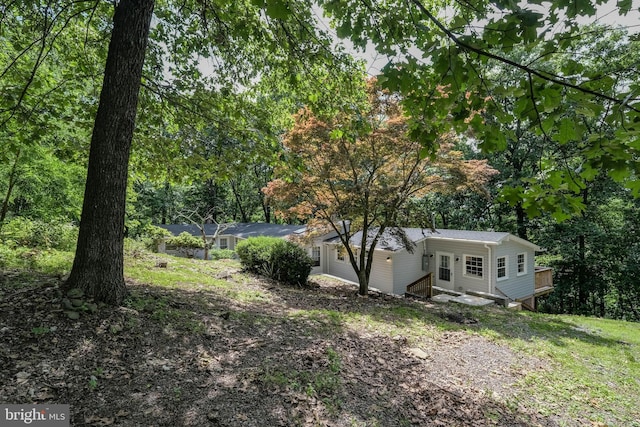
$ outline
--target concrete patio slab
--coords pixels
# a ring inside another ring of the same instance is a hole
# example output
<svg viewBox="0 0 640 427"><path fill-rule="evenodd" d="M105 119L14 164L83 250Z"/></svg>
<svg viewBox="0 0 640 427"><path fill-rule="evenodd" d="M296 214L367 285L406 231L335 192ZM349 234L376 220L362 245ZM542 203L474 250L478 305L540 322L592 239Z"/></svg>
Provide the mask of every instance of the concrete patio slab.
<svg viewBox="0 0 640 427"><path fill-rule="evenodd" d="M431 299L432 302L445 303L449 302L456 297L451 295L445 294L440 294L433 296Z"/></svg>
<svg viewBox="0 0 640 427"><path fill-rule="evenodd" d="M451 302L463 304L471 306L485 306L490 305L496 303L492 300L483 298L471 295L466 294L456 297L452 297L449 301Z"/></svg>

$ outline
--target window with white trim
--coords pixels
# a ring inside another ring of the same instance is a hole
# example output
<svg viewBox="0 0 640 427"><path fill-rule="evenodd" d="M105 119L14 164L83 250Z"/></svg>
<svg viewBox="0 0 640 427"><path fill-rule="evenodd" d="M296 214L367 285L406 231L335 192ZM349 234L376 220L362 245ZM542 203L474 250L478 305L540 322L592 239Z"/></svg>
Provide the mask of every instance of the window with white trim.
<svg viewBox="0 0 640 427"><path fill-rule="evenodd" d="M527 258L526 253L519 253L521 254L517 254L517 274L518 276L523 275L527 273Z"/></svg>
<svg viewBox="0 0 640 427"><path fill-rule="evenodd" d="M346 249L342 246L338 246L336 249L336 260L338 261L345 262L346 256Z"/></svg>
<svg viewBox="0 0 640 427"><path fill-rule="evenodd" d="M465 265L464 268L464 275L469 277L478 278L483 278L483 257L470 255L464 255L463 257Z"/></svg>
<svg viewBox="0 0 640 427"><path fill-rule="evenodd" d="M497 280L503 280L508 278L508 263L506 255L501 257L497 257L496 262L497 276Z"/></svg>
<svg viewBox="0 0 640 427"><path fill-rule="evenodd" d="M219 248L222 249L228 249L228 239L226 238L220 238L219 241Z"/></svg>
<svg viewBox="0 0 640 427"><path fill-rule="evenodd" d="M313 266L320 266L320 248L319 246L315 246L313 247L312 248L312 255L311 257L313 261Z"/></svg>

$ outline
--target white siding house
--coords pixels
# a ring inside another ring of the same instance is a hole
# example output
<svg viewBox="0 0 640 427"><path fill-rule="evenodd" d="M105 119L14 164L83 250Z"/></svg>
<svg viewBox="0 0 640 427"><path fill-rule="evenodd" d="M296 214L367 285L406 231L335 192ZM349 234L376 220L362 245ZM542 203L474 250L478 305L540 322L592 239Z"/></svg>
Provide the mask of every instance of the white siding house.
<svg viewBox="0 0 640 427"><path fill-rule="evenodd" d="M384 237L375 250L369 286L390 294L402 295L407 291L407 286L431 273L433 285L445 289L458 292L474 291L503 296L511 300L522 300L535 296L535 252L541 250L538 246L528 241L505 232L490 232L459 230L404 228L404 232L414 246L411 252L401 244L398 239L390 235ZM346 259L344 263L335 256L329 258L324 272L348 280L357 282L357 277ZM357 232L350 242L361 242L361 235ZM333 242L333 253L337 254L337 245Z"/></svg>
<svg viewBox="0 0 640 427"><path fill-rule="evenodd" d="M536 294L536 281L535 252L541 250L537 245L506 232L404 228L404 233L413 246L410 250L400 243L401 239L391 233L385 233L374 250L369 286L387 294L404 295L408 286L430 274L432 284L437 287L462 293L473 291L502 296L510 300L526 301L533 307ZM358 279L351 265L346 251L336 233L317 237L309 241L301 238L307 230L304 226L253 223L249 224L234 224L218 230L215 224L205 224L205 230L211 241L216 235L213 247L234 249L238 241L255 236L269 236L285 238L300 242L314 262L311 274L326 274L357 283ZM193 225L162 225L176 236L185 230L195 236L201 236L199 228ZM361 233L355 233L351 240L351 247L357 251L361 250L355 242L361 242ZM160 252L166 251L161 243ZM197 256L202 257L202 251Z"/></svg>

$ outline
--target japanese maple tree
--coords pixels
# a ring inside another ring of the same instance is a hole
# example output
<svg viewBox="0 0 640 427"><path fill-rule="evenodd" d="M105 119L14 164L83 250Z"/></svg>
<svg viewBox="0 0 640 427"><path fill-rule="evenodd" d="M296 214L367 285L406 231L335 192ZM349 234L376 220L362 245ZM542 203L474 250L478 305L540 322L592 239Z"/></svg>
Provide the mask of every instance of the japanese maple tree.
<svg viewBox="0 0 640 427"><path fill-rule="evenodd" d="M316 117L309 109L303 109L296 114L294 127L284 138L285 160L276 173L277 179L270 182L264 191L280 216L308 221L312 230L323 233L330 230L337 232L359 281L359 295L367 295L374 250L386 230L401 240L409 251L413 249L400 228L396 226L399 213L409 199L421 197L429 192L447 192L471 189L484 192L483 186L496 171L484 161L463 159L462 153L453 149L456 137L453 133L439 136L437 141L438 151L432 154L426 152L423 145L408 136L407 120L402 111L399 97L378 87L375 78L367 81L367 101L361 105L327 118ZM362 231L360 241L354 242L351 237L358 231ZM356 247L368 249L356 252Z"/></svg>

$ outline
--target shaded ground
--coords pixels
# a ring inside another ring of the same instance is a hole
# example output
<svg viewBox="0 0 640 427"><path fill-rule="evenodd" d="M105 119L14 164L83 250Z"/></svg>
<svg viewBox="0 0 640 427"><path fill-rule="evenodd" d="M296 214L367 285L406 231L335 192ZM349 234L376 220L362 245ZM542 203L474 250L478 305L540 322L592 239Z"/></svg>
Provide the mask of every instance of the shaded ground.
<svg viewBox="0 0 640 427"><path fill-rule="evenodd" d="M309 289L286 288L264 281L249 279L240 271L229 270L220 279L237 285L242 295L203 286L185 286L169 289L130 282L131 295L124 308L101 308L96 314L83 314L79 320L70 320L61 312L57 280L45 277L26 287L6 287L12 279L6 273L0 297L0 403L70 403L72 410L72 425L173 426L481 426L488 425L511 426L556 425L556 420L523 412L522 406L505 406L524 370L545 369L542 364L464 330L476 321L457 308L376 296L358 298L351 286L316 278Z"/></svg>

